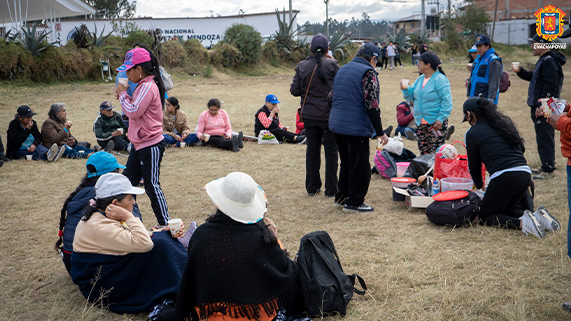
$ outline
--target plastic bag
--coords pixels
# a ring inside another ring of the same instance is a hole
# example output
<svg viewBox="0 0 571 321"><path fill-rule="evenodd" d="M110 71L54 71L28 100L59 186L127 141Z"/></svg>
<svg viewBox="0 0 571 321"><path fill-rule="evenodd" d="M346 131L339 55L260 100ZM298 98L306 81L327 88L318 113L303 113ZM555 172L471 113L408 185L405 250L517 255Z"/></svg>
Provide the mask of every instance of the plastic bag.
<svg viewBox="0 0 571 321"><path fill-rule="evenodd" d="M402 142L402 139L400 133L395 137L389 138L388 143L384 146L384 150L394 154L401 155L403 151L404 145Z"/></svg>
<svg viewBox="0 0 571 321"><path fill-rule="evenodd" d="M267 130L261 130L258 136L258 144L279 144L279 142L275 136L274 134Z"/></svg>
<svg viewBox="0 0 571 321"><path fill-rule="evenodd" d="M171 90L174 86L172 79L172 77L166 70L163 66L159 66L160 73L163 83L164 87L167 92Z"/></svg>
<svg viewBox="0 0 571 321"><path fill-rule="evenodd" d="M434 174L434 178L439 181L443 178L453 177L456 178L465 178L472 179L471 175L468 168L468 164L467 155L463 154L462 155L458 155L458 159L435 158ZM485 188L485 184L486 170L484 164L482 164L481 173L483 181L483 185ZM459 143L465 147L464 143L460 141L455 141L451 144Z"/></svg>

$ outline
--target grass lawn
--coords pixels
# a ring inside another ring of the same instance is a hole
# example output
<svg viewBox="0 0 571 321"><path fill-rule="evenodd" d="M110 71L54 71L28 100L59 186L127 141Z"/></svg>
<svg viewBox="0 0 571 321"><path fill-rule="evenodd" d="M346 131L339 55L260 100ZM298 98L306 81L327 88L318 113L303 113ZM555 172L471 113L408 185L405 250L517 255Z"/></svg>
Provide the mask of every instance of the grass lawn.
<svg viewBox="0 0 571 321"><path fill-rule="evenodd" d="M536 206L544 205L561 221L563 228L541 240L518 231L479 226L454 229L432 225L421 210L407 211L403 204L392 201L391 184L377 175L372 177L366 202L377 210L366 214L347 214L335 209L332 200L320 194L308 198L305 189L305 145L258 145L248 141L238 154L215 148L196 147L167 149L161 168L161 184L167 200L171 217L200 223L216 209L203 189L206 183L234 171L249 173L265 190L268 198L268 216L276 222L282 242L291 253L296 253L301 236L316 230L325 230L330 234L336 246L344 269L348 274L359 273L370 288L365 296L355 296L350 304L346 320L555 320L571 319L561 308L563 301L571 301L571 263L567 257L566 234L568 219L565 160L561 155L558 132L556 136L557 171L554 180L536 182ZM0 284L1 320L146 320L146 314L121 316L88 304L72 282L54 248L62 204L79 183L85 172L85 160L63 159L55 163L19 160L6 163L0 170ZM186 112L193 128L208 99L218 97L229 114L234 130L253 136L254 114L269 93L276 94L281 103L281 121L291 128L295 128L295 113L301 100L288 93L294 70L275 69L270 76L243 76L214 71L212 78L192 77L175 77L175 87L169 94L178 98L182 110ZM72 133L80 140L95 143L92 125L102 101L108 100L115 104L112 83L76 83L26 86L5 82L0 84L0 131L4 144L6 130L19 105L28 104L38 115L34 118L40 126L53 102L66 102L69 120L73 121ZM526 141L526 157L532 169L540 165L529 108L526 104L528 84L511 72L511 88L500 96L499 108L514 120ZM416 68L409 65L400 69L380 73L382 118L384 126L396 125L395 106L403 100L399 85L401 78L417 79ZM452 139L463 141L468 124L462 124L462 107L466 92L464 81L468 76L464 61L455 59L455 63L442 65L452 85L454 108L449 122L457 127ZM137 199L147 228L156 223L146 195ZM562 95L571 101L571 82L566 81ZM418 154L417 144L406 140L405 146ZM536 57L525 57L528 63L535 63ZM505 69L512 60L504 55ZM566 75L571 75L569 64L564 67ZM126 158L118 157L119 162L125 164ZM372 152L377 141L371 141Z"/></svg>

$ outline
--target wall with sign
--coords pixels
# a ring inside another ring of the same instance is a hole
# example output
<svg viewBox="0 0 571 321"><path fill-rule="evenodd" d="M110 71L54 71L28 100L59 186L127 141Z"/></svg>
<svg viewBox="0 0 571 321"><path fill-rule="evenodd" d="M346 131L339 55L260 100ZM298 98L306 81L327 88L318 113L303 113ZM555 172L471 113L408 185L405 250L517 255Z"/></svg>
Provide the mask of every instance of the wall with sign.
<svg viewBox="0 0 571 321"><path fill-rule="evenodd" d="M238 23L252 25L266 40L279 29L276 13L247 14L243 15L216 17L194 18L154 18L123 20L123 23L128 22L133 22L142 30L146 30L160 28L165 40L173 39L174 37L185 40L190 39L198 39L204 46L208 48L221 41L225 30L233 24ZM113 28L112 20L63 20L58 27L59 31L54 31L61 42L62 46L71 40L76 29L85 24L90 31L94 31L96 26L98 35L105 27L105 34L114 29ZM286 19L289 17L286 12ZM297 25L296 20L293 25Z"/></svg>

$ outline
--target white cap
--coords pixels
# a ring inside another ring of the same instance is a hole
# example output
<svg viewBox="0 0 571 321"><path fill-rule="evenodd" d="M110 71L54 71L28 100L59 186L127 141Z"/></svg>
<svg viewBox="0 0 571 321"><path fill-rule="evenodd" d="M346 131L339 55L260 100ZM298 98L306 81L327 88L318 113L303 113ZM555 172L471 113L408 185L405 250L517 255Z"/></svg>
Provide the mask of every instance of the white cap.
<svg viewBox="0 0 571 321"><path fill-rule="evenodd" d="M252 224L261 220L265 215L267 208L267 201L265 193L261 187L247 174L240 172L233 172L222 178L209 182L205 187L207 193L219 210L235 221L246 224Z"/></svg>
<svg viewBox="0 0 571 321"><path fill-rule="evenodd" d="M133 187L127 177L121 174L115 173L109 173L101 176L98 180L95 186L96 193L96 197L99 199L106 198L123 194L133 194L137 195L142 194L146 191L141 188Z"/></svg>

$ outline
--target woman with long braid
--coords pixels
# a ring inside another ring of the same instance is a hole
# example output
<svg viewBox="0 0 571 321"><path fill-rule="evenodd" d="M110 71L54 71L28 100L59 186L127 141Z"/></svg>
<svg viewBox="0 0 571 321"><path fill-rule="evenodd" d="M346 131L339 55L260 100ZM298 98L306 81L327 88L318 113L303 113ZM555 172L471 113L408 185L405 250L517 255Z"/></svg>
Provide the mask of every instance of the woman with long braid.
<svg viewBox="0 0 571 321"><path fill-rule="evenodd" d="M329 129L329 116L331 108L327 100L328 95L332 88L334 78L339 68L337 61L328 56L329 40L325 35L319 34L312 38L310 50L314 53L295 67L296 72L290 87L291 95L300 97L301 114L304 124L307 141L306 160L306 179L305 184L308 195L313 196L322 188L322 182L320 176L321 154L321 145L323 144L325 152L325 197L333 197L337 192L338 151L334 135Z"/></svg>
<svg viewBox="0 0 571 321"><path fill-rule="evenodd" d="M89 204L89 200L95 198L95 184L101 175L111 172L117 172L125 167L117 162L116 158L112 155L106 152L101 151L90 156L86 163L87 172L78 187L69 196L65 201L61 211L58 236L58 240L55 245L55 249L61 253L63 262L69 274L71 271L70 259L73 251L73 243L76 227L83 215L84 207ZM138 207L134 206L134 215L140 218Z"/></svg>

